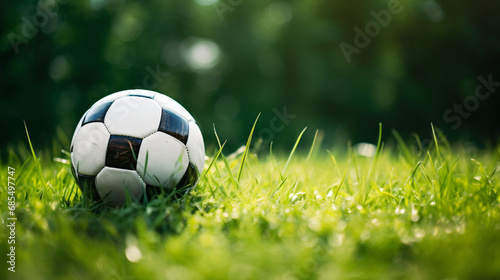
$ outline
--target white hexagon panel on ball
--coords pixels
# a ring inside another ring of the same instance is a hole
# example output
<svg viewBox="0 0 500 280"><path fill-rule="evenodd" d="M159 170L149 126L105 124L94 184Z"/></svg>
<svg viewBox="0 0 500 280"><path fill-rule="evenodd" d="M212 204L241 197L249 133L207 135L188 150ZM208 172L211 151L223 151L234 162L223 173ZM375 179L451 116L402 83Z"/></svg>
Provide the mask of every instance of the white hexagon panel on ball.
<svg viewBox="0 0 500 280"><path fill-rule="evenodd" d="M84 175L96 175L105 165L105 159L108 143L110 136L104 124L96 122L97 123L89 123L81 127L73 139L73 150L71 154L71 158L74 170L78 173Z"/></svg>
<svg viewBox="0 0 500 280"><path fill-rule="evenodd" d="M100 171L96 178L96 187L99 195L106 203L113 205L123 205L126 201L127 194L133 200L137 200L141 198L145 190L146 185L139 176L136 171L109 167L106 167Z"/></svg>
<svg viewBox="0 0 500 280"><path fill-rule="evenodd" d="M163 132L157 132L143 139L138 157L137 166L137 171L147 184L168 189L173 189L180 181L188 167L189 159L185 145L177 139Z"/></svg>
<svg viewBox="0 0 500 280"><path fill-rule="evenodd" d="M133 96L126 96L113 102L106 115L104 122L111 135L121 135L139 138L143 138L157 131L159 125L161 114L161 107L153 100L148 98Z"/></svg>

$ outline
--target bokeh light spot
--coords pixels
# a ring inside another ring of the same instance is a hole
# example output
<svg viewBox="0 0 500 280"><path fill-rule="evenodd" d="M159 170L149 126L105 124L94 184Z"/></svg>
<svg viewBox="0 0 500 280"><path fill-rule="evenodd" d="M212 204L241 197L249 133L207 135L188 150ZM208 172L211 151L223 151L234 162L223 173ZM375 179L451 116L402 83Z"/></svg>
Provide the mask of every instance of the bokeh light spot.
<svg viewBox="0 0 500 280"><path fill-rule="evenodd" d="M196 3L203 6L207 6L212 5L218 2L218 0L195 0Z"/></svg>
<svg viewBox="0 0 500 280"><path fill-rule="evenodd" d="M94 9L101 9L105 7L109 2L109 0L89 0L90 4L90 6Z"/></svg>
<svg viewBox="0 0 500 280"><path fill-rule="evenodd" d="M112 30L113 35L115 35L117 39L123 42L127 42L132 41L136 39L141 35L143 28L142 16L144 13L141 7L137 4L133 3L128 5L123 11L113 25Z"/></svg>
<svg viewBox="0 0 500 280"><path fill-rule="evenodd" d="M49 74L51 78L55 81L59 81L65 79L63 78L67 77L71 70L71 67L66 57L61 55L54 57L49 67Z"/></svg>
<svg viewBox="0 0 500 280"><path fill-rule="evenodd" d="M372 144L368 143L360 143L356 145L355 144L354 148L357 152L359 155L370 158L374 156L376 152L376 146Z"/></svg>
<svg viewBox="0 0 500 280"><path fill-rule="evenodd" d="M187 66L193 70L206 70L214 67L217 63L219 59L220 51L218 45L214 42L210 40L190 37L191 38L186 39L182 44L181 50L187 65Z"/></svg>
<svg viewBox="0 0 500 280"><path fill-rule="evenodd" d="M142 253L138 247L134 245L129 245L126 249L125 253L127 258L130 262L137 262L142 259Z"/></svg>
<svg viewBox="0 0 500 280"><path fill-rule="evenodd" d="M432 0L428 1L423 4L423 8L425 12L431 21L438 22L442 20L444 16L444 15L443 11L441 7L436 1Z"/></svg>
<svg viewBox="0 0 500 280"><path fill-rule="evenodd" d="M282 24L288 23L292 18L293 17L293 13L292 9L289 4L283 1L278 1L271 3L268 7L266 11L274 22L281 25Z"/></svg>

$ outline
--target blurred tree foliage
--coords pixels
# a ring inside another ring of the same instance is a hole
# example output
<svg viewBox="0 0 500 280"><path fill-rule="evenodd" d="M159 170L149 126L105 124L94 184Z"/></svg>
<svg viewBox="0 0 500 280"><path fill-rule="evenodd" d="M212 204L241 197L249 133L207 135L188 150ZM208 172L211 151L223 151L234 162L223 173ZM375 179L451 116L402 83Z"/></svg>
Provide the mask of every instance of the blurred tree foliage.
<svg viewBox="0 0 500 280"><path fill-rule="evenodd" d="M26 120L33 140L43 146L56 137L57 128L70 138L80 116L97 100L116 91L133 88L152 89L171 96L185 106L199 121L209 146L215 142L212 129L214 123L222 139L229 139L228 146L235 149L245 141L255 117L263 112L256 131L258 136L285 144L292 143L300 130L306 126L324 131L327 143L337 140L375 141L379 122L383 122L385 131L393 127L404 134L414 132L429 135L431 121L451 139L482 141L499 137L499 89L485 100L479 100L477 107L469 96L474 96L480 75L486 78L491 74L493 81L500 81L499 60L500 40L499 1L401 0L351 1L299 0L147 0L135 1L113 0L19 0L0 2L0 43L1 73L0 77L2 133L0 146L25 139L22 119ZM387 10L389 1L403 10L370 30L373 36L367 46L352 54L349 63L339 45L343 42L355 46L356 27L366 32L365 27L375 20L374 13ZM462 121L456 130L458 113L449 114L454 120L444 119L443 113L466 100L476 109L458 118ZM282 115L284 110L295 117L286 119Z"/></svg>

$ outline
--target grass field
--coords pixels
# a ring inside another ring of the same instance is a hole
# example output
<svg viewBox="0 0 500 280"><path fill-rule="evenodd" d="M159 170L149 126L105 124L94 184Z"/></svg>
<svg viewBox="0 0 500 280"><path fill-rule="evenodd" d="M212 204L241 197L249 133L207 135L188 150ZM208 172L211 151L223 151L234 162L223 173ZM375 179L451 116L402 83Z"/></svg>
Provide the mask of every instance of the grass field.
<svg viewBox="0 0 500 280"><path fill-rule="evenodd" d="M132 202L121 208L102 207L83 199L72 177L67 155L56 148L36 152L36 159L27 147L11 148L9 159L0 163L0 211L3 224L0 234L0 249L2 260L0 279L500 279L500 231L499 182L500 146L478 151L450 145L437 134L435 144L427 149L403 140L396 134L384 135L374 154L358 153L359 146L328 147L317 138L314 143L297 142L298 149L280 146L279 152L253 153L253 144L247 150L231 155L224 148L220 154L216 149L208 150L205 171L197 188L180 199L172 199L167 193L148 203ZM7 270L8 238L8 166L15 167L16 197L15 274ZM395 142L390 146L383 146L383 142Z"/></svg>

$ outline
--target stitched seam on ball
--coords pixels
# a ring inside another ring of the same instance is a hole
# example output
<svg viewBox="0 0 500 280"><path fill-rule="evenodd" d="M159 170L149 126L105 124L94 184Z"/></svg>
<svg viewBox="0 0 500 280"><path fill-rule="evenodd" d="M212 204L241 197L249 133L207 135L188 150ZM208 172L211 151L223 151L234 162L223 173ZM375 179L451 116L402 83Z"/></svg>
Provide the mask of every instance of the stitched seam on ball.
<svg viewBox="0 0 500 280"><path fill-rule="evenodd" d="M128 137L131 138L140 139L141 141L155 133L157 132L154 132L142 138L141 137L137 137L129 135L119 134L113 134L109 132L109 129L108 131L111 137L112 136Z"/></svg>
<svg viewBox="0 0 500 280"><path fill-rule="evenodd" d="M190 152L186 142L186 145L185 145L188 158L188 162L191 163Z"/></svg>
<svg viewBox="0 0 500 280"><path fill-rule="evenodd" d="M137 169L136 167L135 171L138 175L143 183L145 184L144 188L144 192L145 191L148 184L145 180L146 179L142 177L137 170Z"/></svg>
<svg viewBox="0 0 500 280"><path fill-rule="evenodd" d="M155 131L142 138L143 140L148 137L156 133L157 132L159 132L157 131L159 130Z"/></svg>
<svg viewBox="0 0 500 280"><path fill-rule="evenodd" d="M103 119L103 122L102 122L108 132L109 135L111 136L112 135L109 129L105 123Z"/></svg>

